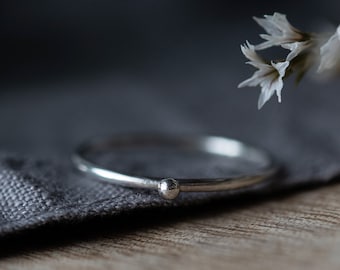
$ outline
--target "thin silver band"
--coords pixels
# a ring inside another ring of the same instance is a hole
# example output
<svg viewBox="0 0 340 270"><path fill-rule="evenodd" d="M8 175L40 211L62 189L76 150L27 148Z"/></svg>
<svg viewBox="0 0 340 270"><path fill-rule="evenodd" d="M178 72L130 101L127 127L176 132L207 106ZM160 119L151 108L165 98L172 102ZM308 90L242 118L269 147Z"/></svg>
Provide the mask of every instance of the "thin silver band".
<svg viewBox="0 0 340 270"><path fill-rule="evenodd" d="M177 197L180 192L197 192L220 191L242 188L258 183L272 176L277 170L268 154L263 151L247 145L239 141L223 137L211 136L196 136L192 137L180 136L160 136L140 135L138 136L119 136L106 139L90 141L79 146L72 157L73 162L78 169L96 178L110 183L128 187L158 190L162 197L166 199L173 199ZM178 179L159 177L155 178L127 175L104 168L94 162L90 161L86 156L92 152L108 151L114 151L117 147L121 148L125 146L140 146L144 144L169 145L181 149L189 149L206 153L223 156L230 158L242 158L248 162L255 163L258 168L256 172L250 175L243 175L235 177L226 176L221 178Z"/></svg>

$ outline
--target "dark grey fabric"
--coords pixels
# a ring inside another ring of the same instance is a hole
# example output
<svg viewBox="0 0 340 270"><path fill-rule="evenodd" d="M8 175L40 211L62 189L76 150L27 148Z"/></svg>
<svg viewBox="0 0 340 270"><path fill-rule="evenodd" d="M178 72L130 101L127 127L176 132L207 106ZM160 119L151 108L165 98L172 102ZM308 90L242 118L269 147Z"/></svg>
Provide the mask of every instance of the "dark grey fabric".
<svg viewBox="0 0 340 270"><path fill-rule="evenodd" d="M78 142L96 135L136 132L157 132L223 135L243 140L268 150L284 168L284 173L269 184L243 191L249 193L277 192L299 186L317 183L328 182L340 172L340 124L339 120L340 108L337 103L339 82L325 83L316 83L307 79L297 91L289 85L284 93L283 104L269 103L261 112L256 109L257 90L236 90L235 86L242 74L235 70L224 71L225 76L216 72L206 72L204 77L205 85L199 80L180 81L170 86L163 83L140 81L136 78L116 79L112 78L89 84L80 83L52 85L60 91L52 91L50 86L41 86L27 92L14 90L1 95L0 118L2 129L0 134L2 154L0 164L0 235L4 236L16 232L39 227L46 224L78 221L97 216L109 216L138 209L187 205L200 203L221 197L226 198L239 192L228 192L221 194L182 194L178 200L171 202L163 200L155 193L118 187L92 180L74 170L69 160L69 153ZM214 164L207 164L207 170L214 174ZM156 168L159 173L163 168Z"/></svg>

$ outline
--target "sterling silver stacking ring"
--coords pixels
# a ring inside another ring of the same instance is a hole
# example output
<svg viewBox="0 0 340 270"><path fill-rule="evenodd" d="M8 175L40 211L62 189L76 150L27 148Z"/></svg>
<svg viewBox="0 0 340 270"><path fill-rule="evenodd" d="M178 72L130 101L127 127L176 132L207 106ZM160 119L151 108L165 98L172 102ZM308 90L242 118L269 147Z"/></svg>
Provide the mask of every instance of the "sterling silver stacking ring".
<svg viewBox="0 0 340 270"><path fill-rule="evenodd" d="M80 145L73 154L72 159L76 167L81 171L99 180L102 180L110 183L127 187L157 190L164 199L174 199L178 196L180 192L201 192L222 191L243 188L259 183L271 177L277 171L277 167L267 153L261 150L245 144L239 141L225 137L209 136L186 136L142 135L125 135L90 141ZM229 159L242 160L256 168L252 173L242 172L237 175L223 175L220 177L197 177L193 178L179 177L174 178L170 175L163 175L155 177L150 177L143 175L131 175L124 172L112 170L100 165L88 157L92 154L97 154L106 151L112 152L123 149L127 147L131 149L137 148L143 146L165 146L169 147L174 151L192 151L210 155L222 156Z"/></svg>

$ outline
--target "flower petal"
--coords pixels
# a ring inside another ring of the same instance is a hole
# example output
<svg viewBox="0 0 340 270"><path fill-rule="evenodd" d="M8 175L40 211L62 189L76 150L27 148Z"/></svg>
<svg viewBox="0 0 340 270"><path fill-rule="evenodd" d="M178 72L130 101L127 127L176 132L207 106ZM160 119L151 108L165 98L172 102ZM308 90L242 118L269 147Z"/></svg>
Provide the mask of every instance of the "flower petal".
<svg viewBox="0 0 340 270"><path fill-rule="evenodd" d="M247 63L252 65L256 67L259 65L264 64L266 64L265 60L256 53L255 48L254 46L247 41L246 40L246 44L241 45L241 50L245 57L251 61Z"/></svg>
<svg viewBox="0 0 340 270"><path fill-rule="evenodd" d="M319 67L318 68L318 73L323 72L327 70L329 70L340 64L340 26L338 26L337 30L334 35L332 35L329 39L320 49L320 54L321 58Z"/></svg>
<svg viewBox="0 0 340 270"><path fill-rule="evenodd" d="M265 15L264 18L260 18L254 17L254 20L262 27L263 27L267 34L261 34L260 37L266 41L255 46L256 50L262 50L274 46L280 46L287 43L290 43L304 40L306 35L291 25L284 14L276 13L272 15Z"/></svg>
<svg viewBox="0 0 340 270"><path fill-rule="evenodd" d="M281 62L275 63L273 62L271 63L273 67L277 70L280 76L280 77L284 77L285 75L286 70L288 67L290 63L289 61L284 61L286 62Z"/></svg>
<svg viewBox="0 0 340 270"><path fill-rule="evenodd" d="M273 91L268 88L262 88L258 101L258 109L261 109L266 102L270 100L269 99L273 96L274 92L275 91Z"/></svg>
<svg viewBox="0 0 340 270"><path fill-rule="evenodd" d="M291 61L296 57L302 52L307 49L312 45L310 41L303 41L301 42L296 42L284 44L283 43L282 47L291 51L287 56L286 59L287 61Z"/></svg>
<svg viewBox="0 0 340 270"><path fill-rule="evenodd" d="M260 84L261 88L261 93L258 102L258 107L260 110L263 106L273 95L276 92L278 99L279 102L281 102L281 92L283 88L283 78L285 75L286 70L289 65L289 61L284 61L286 62L282 62L276 63L272 62L272 67L275 72L272 73L271 76L266 77Z"/></svg>

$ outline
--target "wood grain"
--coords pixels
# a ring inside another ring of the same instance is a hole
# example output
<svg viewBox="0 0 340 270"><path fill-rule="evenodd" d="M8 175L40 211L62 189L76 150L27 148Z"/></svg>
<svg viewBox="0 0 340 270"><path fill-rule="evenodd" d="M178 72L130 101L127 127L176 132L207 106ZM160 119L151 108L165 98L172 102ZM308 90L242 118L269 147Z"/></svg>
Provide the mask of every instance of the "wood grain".
<svg viewBox="0 0 340 270"><path fill-rule="evenodd" d="M340 269L340 185L332 185L326 187L294 194L289 196L244 202L232 202L236 205L217 206L219 204L212 204L201 209L186 210L178 213L174 211L160 211L155 214L138 214L120 222L112 220L100 229L93 223L84 227L79 226L67 233L63 228L59 234L64 236L42 240L38 237L46 238L47 234L37 235L27 243L25 249L10 252L0 259L0 269L125 269L129 270L138 269L196 269L326 269ZM20 245L17 238L12 244L16 246Z"/></svg>

